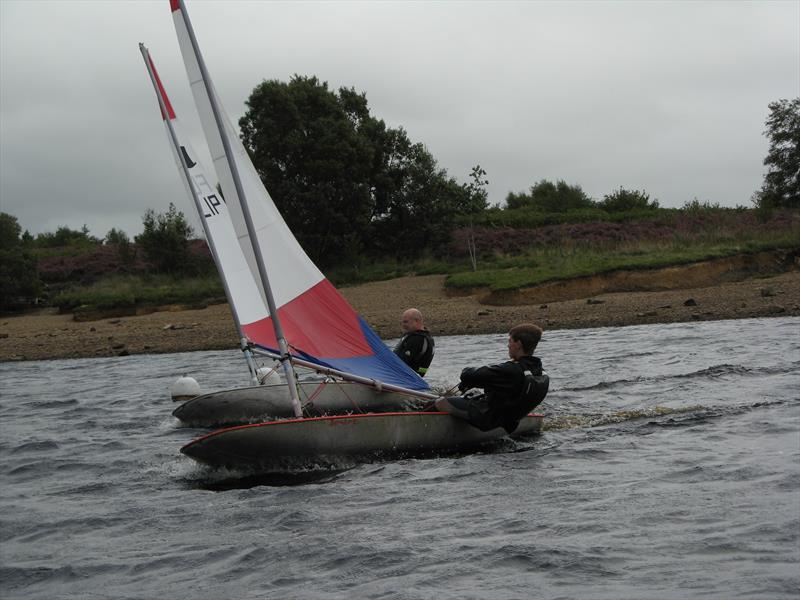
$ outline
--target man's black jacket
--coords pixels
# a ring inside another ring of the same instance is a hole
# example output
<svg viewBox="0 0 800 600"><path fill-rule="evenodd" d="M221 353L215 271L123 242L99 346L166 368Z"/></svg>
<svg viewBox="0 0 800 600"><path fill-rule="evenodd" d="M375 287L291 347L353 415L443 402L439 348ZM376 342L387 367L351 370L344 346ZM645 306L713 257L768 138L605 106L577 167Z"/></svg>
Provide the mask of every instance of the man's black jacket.
<svg viewBox="0 0 800 600"><path fill-rule="evenodd" d="M509 433L513 432L522 418L544 399L549 385L549 379L543 371L541 360L533 356L524 356L516 361L509 361L495 365L464 369L461 374L461 389L483 388L484 394L470 403L469 411L470 421L477 427L485 431L501 426ZM531 372L532 378L526 383L526 371Z"/></svg>
<svg viewBox="0 0 800 600"><path fill-rule="evenodd" d="M394 349L394 353L404 361L409 367L420 375L424 376L433 359L435 347L433 339L427 329L423 329L410 332L404 335Z"/></svg>

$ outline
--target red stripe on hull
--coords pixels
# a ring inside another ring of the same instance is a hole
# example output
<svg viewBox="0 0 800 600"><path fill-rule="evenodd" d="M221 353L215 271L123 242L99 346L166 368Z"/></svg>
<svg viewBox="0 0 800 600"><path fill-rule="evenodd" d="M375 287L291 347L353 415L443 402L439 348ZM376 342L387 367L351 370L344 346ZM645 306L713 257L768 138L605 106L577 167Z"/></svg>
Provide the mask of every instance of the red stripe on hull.
<svg viewBox="0 0 800 600"><path fill-rule="evenodd" d="M364 336L356 313L326 278L319 283L278 309L278 313L284 333L290 345L310 355L321 358L350 358L362 356L371 356L373 352ZM243 325L244 332L251 341L267 347L278 348L273 329L272 321L270 317L256 322Z"/></svg>

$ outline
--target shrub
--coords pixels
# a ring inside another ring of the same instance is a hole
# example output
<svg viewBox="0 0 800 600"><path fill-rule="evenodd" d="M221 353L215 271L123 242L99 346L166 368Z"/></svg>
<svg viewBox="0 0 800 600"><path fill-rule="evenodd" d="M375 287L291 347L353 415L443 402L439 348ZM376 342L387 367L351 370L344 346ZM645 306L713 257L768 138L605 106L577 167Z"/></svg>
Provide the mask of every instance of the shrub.
<svg viewBox="0 0 800 600"><path fill-rule="evenodd" d="M49 232L38 234L34 241L34 245L40 248L50 248L70 246L79 247L89 247L100 244L100 240L93 236L89 235L89 229L85 224L80 231L71 229L65 226L59 226L55 233Z"/></svg>
<svg viewBox="0 0 800 600"><path fill-rule="evenodd" d="M607 194L599 204L599 207L611 213L615 213L627 211L657 209L659 205L656 200L651 202L649 195L644 190L640 191L635 190L631 191L621 187L611 194Z"/></svg>
<svg viewBox="0 0 800 600"><path fill-rule="evenodd" d="M28 304L40 294L42 288L37 266L37 259L23 243L20 237L20 227L16 217L9 214L0 212L0 309L7 310Z"/></svg>
<svg viewBox="0 0 800 600"><path fill-rule="evenodd" d="M512 192L506 197L506 205L508 209L527 208L538 211L560 213L580 209L592 208L595 204L590 197L584 193L579 185L568 185L565 181L561 180L555 183L543 179L531 187L528 194L522 193L516 194Z"/></svg>
<svg viewBox="0 0 800 600"><path fill-rule="evenodd" d="M152 209L148 209L143 218L144 231L135 238L136 243L141 247L146 258L152 265L157 272L168 273L186 273L192 270L189 252L189 238L193 232L182 212L178 211L171 202L168 211L164 213L156 214Z"/></svg>

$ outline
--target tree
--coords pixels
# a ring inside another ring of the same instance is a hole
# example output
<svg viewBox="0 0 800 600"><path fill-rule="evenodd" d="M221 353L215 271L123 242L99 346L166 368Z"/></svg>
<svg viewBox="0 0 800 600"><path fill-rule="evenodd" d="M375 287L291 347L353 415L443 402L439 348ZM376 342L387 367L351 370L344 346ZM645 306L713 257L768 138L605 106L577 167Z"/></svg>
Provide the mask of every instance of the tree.
<svg viewBox="0 0 800 600"><path fill-rule="evenodd" d="M768 104L770 113L765 123L767 127L763 134L769 138L769 149L763 164L768 167L761 189L754 194L753 200L757 207L767 209L780 207L800 208L800 97L791 100L783 99Z"/></svg>
<svg viewBox="0 0 800 600"><path fill-rule="evenodd" d="M104 239L104 244L117 245L129 243L131 242L127 234L123 231L112 228L106 235Z"/></svg>
<svg viewBox="0 0 800 600"><path fill-rule="evenodd" d="M718 202L711 203L711 202L707 200L701 202L698 198L694 197L692 201L686 201L680 210L693 213L697 213L707 211L720 211L722 208Z"/></svg>
<svg viewBox="0 0 800 600"><path fill-rule="evenodd" d="M135 237L135 241L142 249L147 260L152 264L156 271L167 273L187 273L195 268L189 250L189 239L193 233L192 227L188 225L185 216L170 202L168 212L156 214L152 209L147 209L143 218L144 231Z"/></svg>
<svg viewBox="0 0 800 600"><path fill-rule="evenodd" d="M366 100L361 101L354 93L345 93L338 96L316 78L294 76L288 84L277 81L265 81L255 88L247 102L248 110L240 122L244 142L252 154L253 162L282 215L303 246L315 261L325 263L344 254L347 249L359 251L361 231L368 227L371 215L369 176L374 157L368 138L359 131L366 107Z"/></svg>
<svg viewBox="0 0 800 600"><path fill-rule="evenodd" d="M561 179L555 184L547 180L543 179L531 187L529 193L509 193L506 199L506 205L507 209L526 208L543 212L566 212L579 209L591 208L595 205L590 197L584 193L579 185L569 185Z"/></svg>
<svg viewBox="0 0 800 600"><path fill-rule="evenodd" d="M16 217L0 211L0 250L9 250L20 245L21 242L20 237L21 228Z"/></svg>
<svg viewBox="0 0 800 600"><path fill-rule="evenodd" d="M128 236L124 231L112 228L107 234L104 240L105 245L113 245L117 247L118 256L123 265L129 266L134 262L136 253L135 249Z"/></svg>
<svg viewBox="0 0 800 600"><path fill-rule="evenodd" d="M604 196L603 200L599 204L600 208L609 212L621 212L639 210L648 210L657 209L659 205L657 200L650 201L650 197L645 191L627 190L621 187L617 190Z"/></svg>
<svg viewBox="0 0 800 600"><path fill-rule="evenodd" d="M41 283L38 272L36 257L24 246L20 237L21 230L16 217L9 214L0 212L0 309L8 309L16 307L22 301L29 301L37 297L41 292Z"/></svg>
<svg viewBox="0 0 800 600"><path fill-rule="evenodd" d="M100 240L95 237L90 235L88 227L84 224L80 230L74 230L66 226L59 226L55 233L49 232L38 234L35 239L35 245L39 247L61 247L70 246L87 247L99 244Z"/></svg>
<svg viewBox="0 0 800 600"><path fill-rule="evenodd" d="M295 75L289 82L265 81L255 88L247 102L248 110L240 122L242 138L265 185L287 223L311 258L324 268L346 259L355 259L364 251L412 258L447 241L447 230L455 213L481 211L486 205L484 190L476 181L462 187L448 176L422 144L412 142L403 128L393 129L371 115L365 94L346 87L334 92L316 78Z"/></svg>
<svg viewBox="0 0 800 600"><path fill-rule="evenodd" d="M472 168L470 175L471 181L462 186L468 196L468 206L464 207L464 212L471 213L476 213L485 210L488 205L488 194L486 187L490 182L486 178L487 172L478 164Z"/></svg>

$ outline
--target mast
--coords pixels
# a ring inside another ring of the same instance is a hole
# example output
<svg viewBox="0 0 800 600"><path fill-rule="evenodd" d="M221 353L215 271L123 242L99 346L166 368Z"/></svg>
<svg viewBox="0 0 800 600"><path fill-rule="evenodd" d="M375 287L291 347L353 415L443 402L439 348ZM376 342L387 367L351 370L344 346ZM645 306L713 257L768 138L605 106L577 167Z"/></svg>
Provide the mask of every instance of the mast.
<svg viewBox="0 0 800 600"><path fill-rule="evenodd" d="M168 100L148 50L144 44L140 42L139 47L156 94L163 118L168 130L169 137L181 164L181 170L183 174L202 225L204 233L216 265L219 269L225 293L233 318L253 383L258 383L257 371L247 339L243 332L239 315L230 288L227 278L221 268L221 262L214 238L210 231L207 221L203 216L204 210L196 187L189 171L189 167L177 136L172 120L174 113L168 104Z"/></svg>
<svg viewBox="0 0 800 600"><path fill-rule="evenodd" d="M183 0L177 0L177 4L186 27L195 56L197 60L204 86L221 139L229 168L231 172L237 196L239 200L250 240L253 248L263 290L265 294L274 331L281 355L280 360L283 365L295 417L302 418L302 409L297 388L295 375L289 352L289 347L282 328L273 294L270 286L259 243L239 173L225 129L218 101L210 84L210 78ZM176 0L171 0L174 6Z"/></svg>

